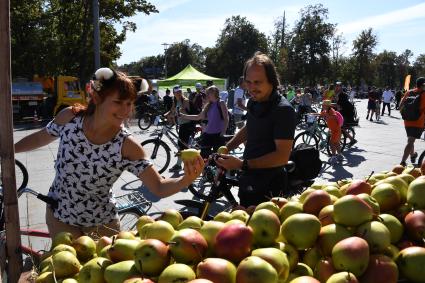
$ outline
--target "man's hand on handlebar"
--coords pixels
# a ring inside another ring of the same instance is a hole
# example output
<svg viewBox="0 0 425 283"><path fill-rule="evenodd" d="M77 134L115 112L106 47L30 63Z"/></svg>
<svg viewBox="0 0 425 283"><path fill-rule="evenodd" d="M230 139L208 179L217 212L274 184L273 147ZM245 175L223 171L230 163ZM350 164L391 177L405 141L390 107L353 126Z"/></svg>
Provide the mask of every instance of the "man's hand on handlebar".
<svg viewBox="0 0 425 283"><path fill-rule="evenodd" d="M217 158L215 160L218 165L226 169L226 170L230 170L241 169L242 167L242 160L239 159L231 155L225 154L217 154Z"/></svg>

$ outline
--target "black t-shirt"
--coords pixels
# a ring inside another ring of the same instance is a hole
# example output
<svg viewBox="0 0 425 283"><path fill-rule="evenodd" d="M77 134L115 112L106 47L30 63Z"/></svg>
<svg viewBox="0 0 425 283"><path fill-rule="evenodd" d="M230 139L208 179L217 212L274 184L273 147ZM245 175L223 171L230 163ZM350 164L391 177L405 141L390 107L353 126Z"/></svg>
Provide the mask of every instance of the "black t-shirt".
<svg viewBox="0 0 425 283"><path fill-rule="evenodd" d="M172 108L173 100L171 96L167 95L163 97L163 101L165 108L166 111L168 111Z"/></svg>
<svg viewBox="0 0 425 283"><path fill-rule="evenodd" d="M247 142L245 147L244 156L245 159L251 159L259 157L276 150L275 141L277 139L293 140L295 131L295 111L287 99L274 92L271 96L269 101L263 102L248 101L247 124Z"/></svg>

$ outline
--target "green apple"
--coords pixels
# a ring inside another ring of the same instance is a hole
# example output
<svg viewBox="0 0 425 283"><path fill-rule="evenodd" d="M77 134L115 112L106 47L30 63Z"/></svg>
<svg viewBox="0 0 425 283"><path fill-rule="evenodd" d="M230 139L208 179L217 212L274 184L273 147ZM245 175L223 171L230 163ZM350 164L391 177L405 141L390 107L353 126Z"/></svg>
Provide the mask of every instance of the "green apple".
<svg viewBox="0 0 425 283"><path fill-rule="evenodd" d="M77 252L76 252L75 248L69 245L63 244L57 244L52 250L52 255L53 255L61 251L68 251L72 253L76 256L77 256Z"/></svg>
<svg viewBox="0 0 425 283"><path fill-rule="evenodd" d="M319 248L320 247L315 246L311 248L306 250L304 254L302 262L305 264L307 264L313 271L318 261L322 258L322 254Z"/></svg>
<svg viewBox="0 0 425 283"><path fill-rule="evenodd" d="M359 282L357 278L353 273L347 272L338 272L329 277L326 283L357 283Z"/></svg>
<svg viewBox="0 0 425 283"><path fill-rule="evenodd" d="M401 199L400 194L400 193L392 184L388 183L378 183L373 189L371 193L371 197L375 198L378 203L379 203L381 213L382 212L386 212L397 208L400 204Z"/></svg>
<svg viewBox="0 0 425 283"><path fill-rule="evenodd" d="M183 218L179 211L175 209L166 209L161 215L159 219L165 221L169 223L173 226L174 229L177 229L178 225L182 222L183 222Z"/></svg>
<svg viewBox="0 0 425 283"><path fill-rule="evenodd" d="M378 184L385 183L390 184L394 186L394 188L398 190L400 194L401 201L403 204L406 200L408 187L408 184L401 175L397 175L399 176L394 176L386 178L385 179L378 182L374 185L380 185Z"/></svg>
<svg viewBox="0 0 425 283"><path fill-rule="evenodd" d="M207 256L208 255L214 255L215 253L215 248L216 236L217 234L226 224L222 222L212 220L210 221L206 221L199 231L207 242L208 246Z"/></svg>
<svg viewBox="0 0 425 283"><path fill-rule="evenodd" d="M409 184L407 192L407 203L410 205L415 209L425 209L425 178L417 178Z"/></svg>
<svg viewBox="0 0 425 283"><path fill-rule="evenodd" d="M357 226L368 221L372 220L373 216L373 211L370 205L368 204L356 195L346 195L338 199L334 204L334 211L333 215L335 223L347 226Z"/></svg>
<svg viewBox="0 0 425 283"><path fill-rule="evenodd" d="M135 259L135 265L138 271L142 274L149 276L158 276L165 268L170 263L170 259L169 246L165 244L159 240L153 239L147 239L138 245L134 253Z"/></svg>
<svg viewBox="0 0 425 283"><path fill-rule="evenodd" d="M402 276L408 280L414 282L423 282L425 275L425 248L416 246L414 247L409 247L401 250L396 260L399 270Z"/></svg>
<svg viewBox="0 0 425 283"><path fill-rule="evenodd" d="M61 278L70 277L78 273L81 267L80 263L75 255L68 251L62 251L52 256L53 267L54 267L55 274L57 278Z"/></svg>
<svg viewBox="0 0 425 283"><path fill-rule="evenodd" d="M225 223L226 222L230 220L231 220L232 216L229 212L223 211L214 216L213 220Z"/></svg>
<svg viewBox="0 0 425 283"><path fill-rule="evenodd" d="M371 253L376 253L381 252L387 248L391 243L391 237L390 232L386 226L382 223L377 221L370 221L372 222L367 222L357 227L356 234L359 237L361 237L366 240L369 246ZM354 273L357 275L359 274Z"/></svg>
<svg viewBox="0 0 425 283"><path fill-rule="evenodd" d="M240 262L237 268L236 278L236 282L253 283L264 283L277 282L278 278L277 271L273 267L273 266L266 261L259 257L255 256L249 256Z"/></svg>
<svg viewBox="0 0 425 283"><path fill-rule="evenodd" d="M292 275L296 275L296 277L307 276L313 276L313 270L306 264L299 262L292 271L291 273Z"/></svg>
<svg viewBox="0 0 425 283"><path fill-rule="evenodd" d="M232 283L236 282L236 268L234 264L227 260L220 258L207 258L197 264L196 271L197 277L210 280L213 282L228 283Z"/></svg>
<svg viewBox="0 0 425 283"><path fill-rule="evenodd" d="M107 251L108 257L111 260L115 263L122 261L130 260L134 260L135 256L134 254L136 250L136 249L140 243L140 240L132 239L134 240L128 239L116 239L111 246Z"/></svg>
<svg viewBox="0 0 425 283"><path fill-rule="evenodd" d="M290 216L297 213L302 213L303 211L303 207L302 203L293 201L289 201L288 203L283 206L280 210L280 220L282 223Z"/></svg>
<svg viewBox="0 0 425 283"><path fill-rule="evenodd" d="M338 224L331 224L325 226L321 228L317 242L318 246L319 246L321 251L324 256L330 256L333 248L335 244L344 239L351 237L353 233L343 226Z"/></svg>
<svg viewBox="0 0 425 283"><path fill-rule="evenodd" d="M342 197L343 195L339 188L335 186L326 186L323 190L327 192L329 194L334 196L338 198Z"/></svg>
<svg viewBox="0 0 425 283"><path fill-rule="evenodd" d="M112 238L107 236L102 236L98 241L97 239L96 246L96 252L99 256L99 254L103 248L107 246L112 244Z"/></svg>
<svg viewBox="0 0 425 283"><path fill-rule="evenodd" d="M147 227L142 239L157 239L162 241L165 243L169 241L173 235L175 230L171 224L165 221L159 220L155 222L150 224L144 225L147 226Z"/></svg>
<svg viewBox="0 0 425 283"><path fill-rule="evenodd" d="M52 272L50 271L46 271L48 272L43 272L40 274L38 276L35 281L35 283L55 283L55 280Z"/></svg>
<svg viewBox="0 0 425 283"><path fill-rule="evenodd" d="M402 223L394 216L390 214L380 214L379 217L380 221L387 227L390 232L391 243L394 244L398 242L401 238L403 235L404 229Z"/></svg>
<svg viewBox="0 0 425 283"><path fill-rule="evenodd" d="M310 214L302 213L297 213L287 218L283 223L281 227L281 233L286 240L292 245L299 250L303 250L309 248L313 246L319 234L321 226L319 219L315 216Z"/></svg>
<svg viewBox="0 0 425 283"><path fill-rule="evenodd" d="M130 231L121 231L116 235L116 239L136 239L135 235Z"/></svg>
<svg viewBox="0 0 425 283"><path fill-rule="evenodd" d="M112 263L113 262L108 259L100 257L97 257L90 260L86 263L84 264L79 273L78 278L78 282L83 283L104 283L104 274L106 267L112 264Z"/></svg>
<svg viewBox="0 0 425 283"><path fill-rule="evenodd" d="M276 241L277 237L279 236L280 226L280 222L279 218L276 213L271 210L267 209L259 209L254 212L248 224L252 228L254 235L254 244L260 247L267 247L273 245Z"/></svg>
<svg viewBox="0 0 425 283"><path fill-rule="evenodd" d="M363 200L371 207L373 211L373 215L379 215L380 213L380 208L379 204L376 200L376 199L371 196L370 195L365 193L362 193L357 195L357 197L361 198Z"/></svg>
<svg viewBox="0 0 425 283"><path fill-rule="evenodd" d="M257 211L261 209L267 209L273 212L274 213L279 217L280 213L280 209L278 205L275 203L271 201L267 201L269 202L263 202L257 205L255 209L255 211Z"/></svg>
<svg viewBox="0 0 425 283"><path fill-rule="evenodd" d="M249 214L244 210L238 209L236 210L235 210L230 213L231 215L231 219L237 219L243 221L245 224L249 218Z"/></svg>
<svg viewBox="0 0 425 283"><path fill-rule="evenodd" d="M196 216L190 216L185 219L178 225L177 230L180 230L188 228L199 230L202 226L204 221L198 217Z"/></svg>
<svg viewBox="0 0 425 283"><path fill-rule="evenodd" d="M185 264L177 263L170 265L163 270L158 279L158 283L166 283L183 282L187 282L196 278L196 275L192 268Z"/></svg>
<svg viewBox="0 0 425 283"><path fill-rule="evenodd" d="M135 268L135 264L134 260L125 260L127 261L123 261L116 263L107 266L104 272L104 278L106 282L107 283L121 283L125 280L131 277L131 276L140 275L136 267Z"/></svg>
<svg viewBox="0 0 425 283"><path fill-rule="evenodd" d="M341 271L348 271L352 273L357 276L362 275L366 269L368 265L369 259L369 246L367 242L361 238L357 237L350 237L340 241L333 247L332 252L332 261L335 269Z"/></svg>
<svg viewBox="0 0 425 283"><path fill-rule="evenodd" d="M290 270L293 270L297 264L299 259L299 255L297 249L296 249L291 245L286 243L280 242L278 242L276 246L276 248L277 248L285 253L288 259L289 265Z"/></svg>
<svg viewBox="0 0 425 283"><path fill-rule="evenodd" d="M60 232L54 236L52 242L52 248L60 244L72 245L73 239L74 241L74 236L69 232Z"/></svg>
<svg viewBox="0 0 425 283"><path fill-rule="evenodd" d="M318 217L321 223L322 227L334 223L333 216L333 205L327 205L321 209L318 215Z"/></svg>
<svg viewBox="0 0 425 283"><path fill-rule="evenodd" d="M274 267L277 272L279 280L283 282L285 282L289 276L290 268L288 259L285 253L279 249L275 248L260 248L252 251L251 255L253 256L257 256L263 259L269 263Z"/></svg>
<svg viewBox="0 0 425 283"><path fill-rule="evenodd" d="M303 191L299 197L299 201L300 203L304 203L305 200L309 194L317 190L311 188L307 188L307 189Z"/></svg>
<svg viewBox="0 0 425 283"><path fill-rule="evenodd" d="M77 257L80 261L85 262L91 259L95 256L96 250L96 244L94 240L90 237L88 236L80 236L80 237L74 240L72 244L72 245L75 249L77 254Z"/></svg>
<svg viewBox="0 0 425 283"><path fill-rule="evenodd" d="M147 215L140 216L136 223L136 228L140 236L140 234L141 230L144 225L150 223L154 223L155 221L152 217Z"/></svg>
<svg viewBox="0 0 425 283"><path fill-rule="evenodd" d="M175 232L173 236L170 240L170 251L175 261L179 263L190 264L196 264L201 261L207 250L208 246L207 241L203 238L202 234L197 231L193 229L187 228Z"/></svg>
<svg viewBox="0 0 425 283"><path fill-rule="evenodd" d="M411 174L403 173L398 175L398 176L404 180L402 181L404 181L409 185L414 179L415 181L415 176L414 178Z"/></svg>

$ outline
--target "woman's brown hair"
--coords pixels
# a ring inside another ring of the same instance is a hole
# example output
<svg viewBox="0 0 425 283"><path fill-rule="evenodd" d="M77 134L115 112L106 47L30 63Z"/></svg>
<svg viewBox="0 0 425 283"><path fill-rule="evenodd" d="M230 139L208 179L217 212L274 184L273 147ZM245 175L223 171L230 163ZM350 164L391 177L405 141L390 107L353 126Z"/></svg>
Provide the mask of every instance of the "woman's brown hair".
<svg viewBox="0 0 425 283"><path fill-rule="evenodd" d="M118 91L120 100L127 100L125 99L135 100L137 95L136 89L133 81L125 74L121 72L112 70L114 72L114 76L107 80L101 79L96 81L98 87L98 91L92 88L92 92L97 94L101 101L101 102L107 97ZM77 115L89 116L93 114L96 108L96 106L92 98L90 98L87 107L80 104L77 104L72 107L73 112Z"/></svg>

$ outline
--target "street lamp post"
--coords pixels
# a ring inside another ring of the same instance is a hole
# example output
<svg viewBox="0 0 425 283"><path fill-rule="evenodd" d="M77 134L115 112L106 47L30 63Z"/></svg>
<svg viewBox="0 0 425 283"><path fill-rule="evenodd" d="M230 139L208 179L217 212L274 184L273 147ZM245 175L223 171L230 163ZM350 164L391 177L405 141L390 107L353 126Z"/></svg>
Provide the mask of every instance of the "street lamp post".
<svg viewBox="0 0 425 283"><path fill-rule="evenodd" d="M164 70L165 78L167 78L167 62L166 64L167 53L166 55L169 45L171 44L166 43L162 43L162 44L164 48Z"/></svg>

